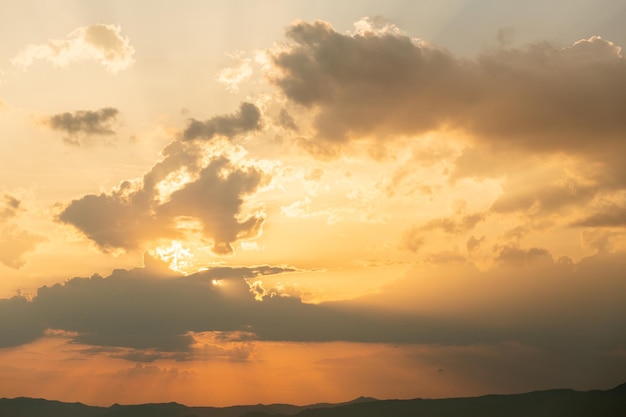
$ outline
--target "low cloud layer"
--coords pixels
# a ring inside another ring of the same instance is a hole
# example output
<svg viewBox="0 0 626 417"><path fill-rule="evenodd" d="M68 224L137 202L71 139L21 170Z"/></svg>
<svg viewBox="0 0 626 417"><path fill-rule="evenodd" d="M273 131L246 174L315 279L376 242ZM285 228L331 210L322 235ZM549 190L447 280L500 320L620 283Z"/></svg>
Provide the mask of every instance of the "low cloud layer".
<svg viewBox="0 0 626 417"><path fill-rule="evenodd" d="M116 73L131 66L134 62L133 55L135 50L130 44L128 37L122 35L120 27L115 25L101 24L97 24L89 26L77 28L64 38L58 39L49 39L45 44L33 44L29 45L11 60L12 64L24 68L31 66L38 60L47 61L58 67L65 67L72 63L82 61L93 61L103 66L112 73Z"/></svg>
<svg viewBox="0 0 626 417"><path fill-rule="evenodd" d="M452 265L444 271L434 269L389 285L382 292L351 301L309 304L296 297L287 297L274 290L266 290L260 299L258 290L264 275L293 272L293 268L279 267L225 268L211 269L185 277L166 277L155 265L130 271L117 270L109 277L74 278L63 284L40 288L32 301L19 297L0 300L0 331L8 336L2 339L3 347L25 344L43 336L46 329L65 330L76 342L96 346L148 350L148 358L130 350L125 358L148 361L159 352L186 352L196 341L194 334L206 332L240 332L257 340L310 342L339 341L374 343L406 343L456 345L515 343L543 348L609 351L624 348L626 341L622 330L626 316L622 272L626 266L623 254L597 254L576 264L565 258L555 262L545 249L506 248L501 251L501 263L488 272L480 272L469 265ZM22 317L17 327L13 317ZM455 287L454 293L445 290Z"/></svg>
<svg viewBox="0 0 626 417"><path fill-rule="evenodd" d="M83 111L67 112L51 116L46 120L46 124L51 128L65 133L64 141L69 144L79 146L88 143L90 137L96 135L114 135L113 125L119 112L116 108L108 107L94 111L84 110Z"/></svg>

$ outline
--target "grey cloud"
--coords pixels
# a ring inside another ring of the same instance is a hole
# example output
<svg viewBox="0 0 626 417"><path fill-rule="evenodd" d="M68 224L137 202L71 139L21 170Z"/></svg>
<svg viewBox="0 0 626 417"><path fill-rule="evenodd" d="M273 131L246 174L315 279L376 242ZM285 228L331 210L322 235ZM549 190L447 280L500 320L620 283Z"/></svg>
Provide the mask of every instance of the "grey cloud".
<svg viewBox="0 0 626 417"><path fill-rule="evenodd" d="M623 271L626 266L625 254L603 252L576 262L563 257L555 262L548 251L538 248L509 248L502 249L502 262L487 271L481 272L470 264L433 267L427 270L418 269L408 273L406 278L388 285L379 293L363 297L362 304L387 309L408 308L432 317L454 317L464 324L469 335L457 334L457 341L468 340L472 334L485 343L505 341L541 348L555 349L559 351L595 351L602 355L613 349L620 350L626 345L626 336L621 330L626 324L626 283L623 278Z"/></svg>
<svg viewBox="0 0 626 417"><path fill-rule="evenodd" d="M182 233L177 227L177 221L184 217L197 220L202 224L202 233L205 237L213 239L213 251L222 255L233 252L231 244L239 239L256 236L264 220L263 214L252 214L244 219L240 219L244 197L256 191L266 180L265 173L253 168L240 168L224 157L219 157L212 160L209 165L200 171L196 180L173 192L168 201L160 202L155 198L155 189L150 187L154 170L146 174L141 188L129 191L123 188L110 194L88 195L73 201L61 212L58 218L61 222L73 225L104 250L116 248L131 249L139 249L142 243L159 238L178 238ZM157 164L155 170L162 168ZM227 170L227 174L223 175L223 170Z"/></svg>
<svg viewBox="0 0 626 417"><path fill-rule="evenodd" d="M266 291L261 301L256 300L250 285L262 274L293 271L293 268L263 267L210 270L183 277L161 277L155 280L150 269L116 270L108 277L75 278L62 284L40 288L32 300L17 298L0 300L0 331L11 336L1 339L4 347L25 344L43 335L45 329L62 330L76 342L102 348L116 348L111 353L130 360L145 362L167 356L183 361L208 331L217 342L254 340L311 342L340 341L375 343L427 343L458 345L485 343L518 342L527 345L560 349L618 349L626 344L623 332L625 309L623 271L626 266L623 254L601 253L578 262L553 262L550 254L540 249L505 248L502 252L506 261L489 271L481 272L469 265L453 263L389 285L379 293L348 301L307 304L297 297L280 296L274 291ZM247 348L233 346L233 360L244 360ZM227 356L231 353L212 350L210 341L205 355ZM449 292L450 285L458 286L459 291ZM214 285L214 279L220 279L221 285Z"/></svg>
<svg viewBox="0 0 626 417"><path fill-rule="evenodd" d="M219 173L225 168L232 168L232 164L225 157L215 160L200 172L199 179L174 192L168 201L157 208L157 219L170 219L179 215L191 216L201 221L205 235L211 236L214 241L214 251L223 254L233 253L231 243L242 238L254 237L258 234L265 219L262 215L253 214L243 219L238 219L243 201L243 196L253 193L264 181L263 173L254 169L235 169L224 177Z"/></svg>
<svg viewBox="0 0 626 417"><path fill-rule="evenodd" d="M117 270L109 277L74 278L61 285L40 288L31 302L23 299L1 300L7 317L15 317L14 309L33 318L24 329L18 328L9 321L3 323L2 333L17 330L15 335L3 342L5 347L26 343L42 335L45 328L66 330L75 342L95 346L125 348L132 349L115 353L130 359L148 361L153 355L138 355L134 350L173 352L189 352L195 341L193 333L210 332L252 332L258 340L283 341L327 341L340 340L370 342L455 341L453 335L445 321L433 323L431 319L409 319L380 311L372 312L348 304L332 303L317 305L303 303L299 298L278 296L273 292L261 301L257 301L242 276L256 274L251 269L235 271L218 286L213 285L214 276L210 270L185 277L151 279L148 271L133 271ZM431 329L423 334L417 329L426 325Z"/></svg>
<svg viewBox="0 0 626 417"><path fill-rule="evenodd" d="M209 140L216 136L225 136L230 138L247 132L260 130L261 112L254 104L245 102L240 105L238 113L230 115L220 115L204 121L200 121L191 119L183 134L184 140L202 139Z"/></svg>
<svg viewBox="0 0 626 417"><path fill-rule="evenodd" d="M203 166L203 151L191 142L174 141L163 150L164 158L145 174L141 183L123 182L118 189L108 193L86 195L69 203L58 216L59 221L75 226L103 250L118 248L127 249L138 249L145 243L158 238L179 238L187 231L179 226L179 221L190 220L200 222L201 230L193 230L212 240L214 253L225 254L233 252L231 244L239 239L256 236L259 232L265 216L259 212L244 217L243 209L244 199L269 180L268 175L253 167L240 167L224 156L216 156ZM158 185L167 183L168 175L185 172L194 177L187 183L180 186L169 195L162 195Z"/></svg>
<svg viewBox="0 0 626 417"><path fill-rule="evenodd" d="M85 111L76 111L72 113L67 112L51 116L45 121L51 128L63 132L67 135L64 139L66 143L77 146L86 144L90 136L95 135L114 135L115 133L112 126L116 119L119 112L116 108L106 107L95 111L83 110Z"/></svg>
<svg viewBox="0 0 626 417"><path fill-rule="evenodd" d="M46 329L46 325L32 308L32 304L23 297L18 296L8 299L0 299L0 334L2 335L0 347L12 347L22 345L33 341L41 337Z"/></svg>
<svg viewBox="0 0 626 417"><path fill-rule="evenodd" d="M19 297L0 300L0 333L8 336L2 338L2 348L27 343L43 335L45 328L67 330L76 342L95 346L137 349L153 349L166 352L186 352L194 341L189 332L243 330L256 310L256 304L244 279L276 273L293 272L294 268L284 267L258 266L250 267L210 269L187 277L174 277L154 279L153 271L142 268L129 271L116 269L107 279L95 274L90 278L75 278L51 287L40 287L32 301ZM112 353L129 357L138 353L131 350L112 351ZM224 280L224 294L211 282L216 279ZM148 360L149 355L136 359Z"/></svg>
<svg viewBox="0 0 626 417"><path fill-rule="evenodd" d="M355 143L376 148L395 139L441 129L461 130L469 134L470 145L456 160L449 179L454 180L464 177L504 177L503 192L493 203L488 213L506 214L524 212L534 217L573 214L577 208L587 207L602 194L611 198L626 188L626 172L621 155L626 154L626 143L623 139L626 123L623 113L626 106L626 62L618 46L597 36L578 41L567 47L558 47L546 42L520 47L501 46L486 51L473 59L460 58L441 48L406 36L397 31L365 31L350 35L337 32L325 22L300 22L293 23L286 31L287 43L272 56L277 71L272 80L289 101L311 111L315 132L311 137L294 139L315 154L323 157L336 156ZM567 162L574 173L564 178L561 172L553 171L541 184L518 176L531 164L540 164L547 156L553 164L556 155ZM621 212L613 210L616 217L603 212L580 219L575 225L621 223ZM413 252L424 242L416 230L404 239ZM451 230L457 225L441 220L437 230Z"/></svg>
<svg viewBox="0 0 626 417"><path fill-rule="evenodd" d="M318 132L311 145L336 153L351 140L366 136L388 141L389 136L417 134L445 126L463 129L472 133L476 141L494 148L531 150L537 152L556 151L597 154L599 148L610 146L613 151L624 150L622 134L626 127L623 111L626 106L626 64L618 47L597 36L562 49L547 43L537 43L521 49L497 49L489 51L472 60L459 58L444 50L395 33L349 35L336 32L327 23L298 22L287 28L288 47L274 55L274 64L281 73L272 80L289 99L304 106L316 108L315 125Z"/></svg>

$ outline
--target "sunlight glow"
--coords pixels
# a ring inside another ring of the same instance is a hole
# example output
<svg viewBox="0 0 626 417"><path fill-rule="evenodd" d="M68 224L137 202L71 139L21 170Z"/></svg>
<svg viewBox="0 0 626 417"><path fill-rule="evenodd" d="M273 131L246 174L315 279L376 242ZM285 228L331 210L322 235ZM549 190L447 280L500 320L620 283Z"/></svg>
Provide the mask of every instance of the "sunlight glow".
<svg viewBox="0 0 626 417"><path fill-rule="evenodd" d="M156 186L158 193L160 202L164 202L168 200L172 193L180 189L185 185L193 180L192 176L185 170L179 170L179 171L172 173L166 177L163 181L159 182Z"/></svg>
<svg viewBox="0 0 626 417"><path fill-rule="evenodd" d="M187 275L186 271L191 265L190 259L193 257L189 248L185 248L179 241L174 240L169 247L159 247L155 250L157 258L167 263L169 268L174 271Z"/></svg>

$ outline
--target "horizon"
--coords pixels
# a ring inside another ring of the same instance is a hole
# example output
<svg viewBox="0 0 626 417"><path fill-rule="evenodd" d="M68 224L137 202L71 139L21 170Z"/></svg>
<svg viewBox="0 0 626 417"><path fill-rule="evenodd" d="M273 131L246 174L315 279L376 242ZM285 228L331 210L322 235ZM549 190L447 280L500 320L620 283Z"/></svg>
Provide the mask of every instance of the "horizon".
<svg viewBox="0 0 626 417"><path fill-rule="evenodd" d="M359 0L344 4L290 0L108 2L9 0L0 19L0 372L0 397L43 398L94 405L172 402L188 405L337 403L349 398L452 398L556 389L609 389L623 383L626 372L626 130L626 2L603 0L497 3L481 0Z"/></svg>
<svg viewBox="0 0 626 417"><path fill-rule="evenodd" d="M613 390L622 386L626 386L626 381L608 389L600 389L578 390L562 387L543 390L505 393L495 394L493 393L467 397L442 397L434 398L426 397L404 398L377 398L360 396L349 400L337 402L321 402L301 404L294 404L282 402L269 403L233 404L221 406L217 406L208 404L202 405L189 405L175 401L163 402L139 403L115 403L107 405L102 405L86 404L78 401L74 402L61 401L53 399L28 397L14 397L12 398L0 397L0 399L11 400L21 399L38 400L49 402L58 402L70 404L80 404L92 407L110 408L116 406L160 405L172 404L181 405L190 408L221 408L244 407L286 405L303 408L320 405L329 405L334 406L352 404L359 402L380 401L400 401L423 400L445 400L454 399L475 398L497 396L511 396L527 394L539 392L558 391L591 392L604 392Z"/></svg>

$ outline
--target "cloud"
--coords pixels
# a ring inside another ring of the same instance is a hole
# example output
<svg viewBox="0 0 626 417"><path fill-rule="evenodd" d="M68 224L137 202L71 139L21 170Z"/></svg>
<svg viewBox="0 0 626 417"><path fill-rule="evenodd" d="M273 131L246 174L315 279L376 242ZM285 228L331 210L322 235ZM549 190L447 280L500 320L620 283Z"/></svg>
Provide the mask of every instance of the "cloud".
<svg viewBox="0 0 626 417"><path fill-rule="evenodd" d="M67 135L63 140L69 144L79 146L87 144L90 136L95 135L114 135L115 133L112 127L113 122L115 121L119 112L116 108L107 107L94 111L84 110L71 113L67 112L51 116L44 121L51 128L63 132Z"/></svg>
<svg viewBox="0 0 626 417"><path fill-rule="evenodd" d="M211 269L186 277L171 276L165 279L154 279L155 272L160 275L161 271L148 268L138 268L130 271L116 270L106 279L96 274L89 278L74 278L62 284L39 288L35 297L29 301L21 297L0 300L0 331L8 336L2 339L1 348L27 343L43 335L46 328L66 330L66 336L78 342L95 346L128 348L132 350L113 350L112 354L144 362L161 351L170 352L187 352L197 341L189 332L242 330L257 305L244 279L295 271L292 267L262 266L250 267L223 267ZM149 349L141 355L131 349ZM216 280L221 281L220 287L215 284Z"/></svg>
<svg viewBox="0 0 626 417"><path fill-rule="evenodd" d="M593 229L584 230L581 234L581 239L583 246L585 246L594 249L600 253L606 253L612 250L618 240L623 239L626 233L622 232L616 232L609 229L601 228L595 228Z"/></svg>
<svg viewBox="0 0 626 417"><path fill-rule="evenodd" d="M141 184L124 183L110 194L86 195L68 204L58 216L59 221L75 226L103 250L119 248L127 250L139 249L147 242L162 238L177 239L185 236L186 232L198 233L213 241L213 252L220 254L233 253L232 243L240 239L250 238L258 235L265 218L263 212L244 213L243 206L245 197L254 193L257 189L268 181L268 176L262 171L253 167L241 167L226 157L222 156L213 157L205 167L193 166L198 162L193 145L173 141L165 150L165 158L145 174ZM194 177L183 184L176 184L173 190L159 189L159 185L168 186L168 175L177 173Z"/></svg>
<svg viewBox="0 0 626 417"><path fill-rule="evenodd" d="M451 322L441 321L437 324L450 326L444 333L455 332L454 343L462 343L474 338L474 342L487 344L504 341L559 351L591 351L606 352L612 349L623 349L626 339L618 330L626 324L624 291L626 287L621 270L626 266L625 254L602 252L575 262L565 257L555 260L546 249L505 247L500 249L500 262L488 270L480 271L470 263L417 267L404 278L382 288L378 293L362 297L362 305L375 306L382 310L388 309L412 311L417 315L435 318L447 317ZM422 329L423 334L436 335L436 329Z"/></svg>
<svg viewBox="0 0 626 417"><path fill-rule="evenodd" d="M56 217L58 221L74 226L105 251L117 249L130 250L143 249L145 245L165 239L201 239L206 246L205 239L212 240L212 251L217 254L224 255L233 253L233 243L239 240L257 237L260 233L265 217L262 206L249 205L247 199L271 181L271 175L255 161L246 159L244 149L225 140L174 140L163 149L162 158L139 180L124 181L109 193L89 194L74 200L65 206ZM257 127L260 115L258 108L251 103L242 103L239 115L226 115L216 116L204 122L192 121L183 136L188 138L222 136L231 137ZM198 123L202 126L194 129L194 123Z"/></svg>
<svg viewBox="0 0 626 417"><path fill-rule="evenodd" d="M395 136L415 135L444 128L460 129L468 132L476 143L496 149L516 149L540 153L563 152L585 155L603 154L608 147L614 152L625 150L621 134L626 128L622 112L626 105L626 97L622 92L626 86L626 64L618 46L597 36L579 41L568 47L559 47L546 43L533 44L524 48L496 49L487 51L474 59L460 58L437 46L391 31L344 34L335 31L329 24L319 21L312 23L298 21L286 30L287 44L273 53L273 62L277 72L271 79L289 100L310 109L314 117L315 134L308 145L335 156L351 142L366 139L388 142Z"/></svg>
<svg viewBox="0 0 626 417"><path fill-rule="evenodd" d="M21 201L11 195L5 194L4 199L5 205L4 203L4 208L0 208L0 222L4 221L15 216L20 209Z"/></svg>
<svg viewBox="0 0 626 417"><path fill-rule="evenodd" d="M12 222L12 221L22 209L22 202L17 198L5 193L4 200L4 206L0 205L0 263L8 267L15 269L19 269L26 264L25 254L34 250L37 244L45 240L42 236L34 234L22 229Z"/></svg>
<svg viewBox="0 0 626 417"><path fill-rule="evenodd" d="M497 256L496 261L503 264L511 266L520 267L539 263L552 264L553 260L549 251L543 248L537 248L523 249L513 246L507 245L502 248Z"/></svg>
<svg viewBox="0 0 626 417"><path fill-rule="evenodd" d="M466 244L466 248L468 253L471 253L478 249L481 246L485 239L485 236L481 236L480 238L476 238L475 236L471 236L467 241Z"/></svg>
<svg viewBox="0 0 626 417"><path fill-rule="evenodd" d="M517 211L531 211L534 213L553 213L568 207L574 207L583 205L595 197L602 187L598 183L590 184L574 180L563 182L550 183L550 179L546 179L545 183L527 185L512 183L506 188L504 193L495 200L490 209L494 213L509 213Z"/></svg>
<svg viewBox="0 0 626 417"><path fill-rule="evenodd" d="M425 232L440 231L450 235L462 235L472 230L478 224L484 221L486 217L486 212L476 212L471 214L458 214L457 216L437 218L431 220L421 225L412 227L405 232L401 245L404 248L412 252L416 252L426 243Z"/></svg>
<svg viewBox="0 0 626 417"><path fill-rule="evenodd" d="M467 263L459 263L460 255L451 253L448 265L431 266L359 299L315 304L306 303L296 296L286 296L273 289L264 290L260 302L255 284L265 274L292 272L295 268L266 266L208 270L185 277L154 277L151 269L116 270L108 277L74 278L62 284L40 288L31 301L18 297L0 300L0 331L11 336L1 339L4 347L25 344L43 335L46 328L61 330L75 342L99 347L123 348L111 352L126 359L144 362L161 357L160 352L183 352L170 358L186 359L185 353L197 354L244 359L252 346L237 344L246 340L307 342L344 341L350 342L455 345L514 343L553 350L606 351L623 347L626 342L622 329L626 315L625 284L622 278L626 262L623 253L599 253L575 263L565 257L555 262L547 251L540 249L505 248L502 252L503 262L483 273ZM14 317L23 317L17 326Z"/></svg>
<svg viewBox="0 0 626 417"><path fill-rule="evenodd" d="M19 346L33 341L41 337L46 329L46 325L32 308L32 304L24 298L19 296L8 299L0 299L0 328L3 336L0 347L10 347Z"/></svg>
<svg viewBox="0 0 626 417"><path fill-rule="evenodd" d="M184 140L202 139L209 140L216 136L225 136L229 138L244 133L261 129L260 128L261 112L254 104L245 102L241 104L238 114L216 116L208 120L202 121L191 119L183 134Z"/></svg>
<svg viewBox="0 0 626 417"><path fill-rule="evenodd" d="M592 214L588 215L584 218L573 223L574 226L589 227L626 227L626 206L613 203Z"/></svg>
<svg viewBox="0 0 626 417"><path fill-rule="evenodd" d="M21 229L13 225L6 225L0 228L0 263L17 270L26 264L24 257L26 253L31 252L36 248L37 244L46 240L44 237L29 232Z"/></svg>
<svg viewBox="0 0 626 417"><path fill-rule="evenodd" d="M116 73L131 66L134 61L133 56L135 49L131 46L128 38L122 34L120 26L103 24L97 24L89 26L77 28L62 39L51 39L44 44L33 44L29 45L11 60L11 64L24 68L31 66L36 60L45 60L58 67L65 67L72 63L82 61L94 61L105 67L109 72Z"/></svg>
<svg viewBox="0 0 626 417"><path fill-rule="evenodd" d="M251 77L253 73L253 70L251 64L251 59L247 58L241 58L236 55L232 57L237 60L237 66L225 68L219 71L216 77L216 81L224 85L230 92L238 92L240 84Z"/></svg>

